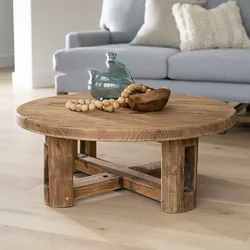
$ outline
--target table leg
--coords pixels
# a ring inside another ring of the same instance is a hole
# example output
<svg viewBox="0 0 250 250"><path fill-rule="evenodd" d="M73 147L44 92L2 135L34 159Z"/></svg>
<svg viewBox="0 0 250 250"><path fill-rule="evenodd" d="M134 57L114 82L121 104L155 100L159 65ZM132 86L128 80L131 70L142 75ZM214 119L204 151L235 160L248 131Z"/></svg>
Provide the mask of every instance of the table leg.
<svg viewBox="0 0 250 250"><path fill-rule="evenodd" d="M250 112L250 104L246 107L246 111L249 112Z"/></svg>
<svg viewBox="0 0 250 250"><path fill-rule="evenodd" d="M84 155L92 157L96 157L97 153L96 146L96 142L94 141L80 141L80 153L84 154Z"/></svg>
<svg viewBox="0 0 250 250"><path fill-rule="evenodd" d="M77 141L50 137L46 137L46 140L44 149L44 195L45 203L50 206L57 207L69 207L74 205L73 186L73 175L74 163L77 157Z"/></svg>
<svg viewBox="0 0 250 250"><path fill-rule="evenodd" d="M46 205L49 205L49 185L48 168L48 137L45 137L44 150L44 201Z"/></svg>
<svg viewBox="0 0 250 250"><path fill-rule="evenodd" d="M167 141L162 143L162 170L161 179L161 201L162 211L169 213L181 213L193 210L196 205L197 170L198 148L198 138L194 139L182 140L171 141Z"/></svg>

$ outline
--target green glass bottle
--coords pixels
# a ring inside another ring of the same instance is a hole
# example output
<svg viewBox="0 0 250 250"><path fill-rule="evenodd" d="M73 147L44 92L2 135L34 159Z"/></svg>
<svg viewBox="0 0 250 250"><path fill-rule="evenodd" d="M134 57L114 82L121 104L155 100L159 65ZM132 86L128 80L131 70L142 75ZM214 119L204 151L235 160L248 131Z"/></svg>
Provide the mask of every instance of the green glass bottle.
<svg viewBox="0 0 250 250"><path fill-rule="evenodd" d="M105 54L107 58L106 64L108 71L107 73L102 73L94 69L90 69L88 72L90 76L88 83L88 89L93 97L98 100L111 99L118 99L120 96L122 91L126 88L131 84L134 83L134 79L126 67L123 63L117 61L117 54L109 52Z"/></svg>

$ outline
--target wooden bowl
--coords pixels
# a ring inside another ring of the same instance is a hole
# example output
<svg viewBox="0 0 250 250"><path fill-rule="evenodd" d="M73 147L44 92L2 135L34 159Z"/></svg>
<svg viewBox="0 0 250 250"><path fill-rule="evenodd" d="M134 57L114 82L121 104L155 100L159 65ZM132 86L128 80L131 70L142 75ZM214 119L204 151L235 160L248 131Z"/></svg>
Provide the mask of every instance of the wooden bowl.
<svg viewBox="0 0 250 250"><path fill-rule="evenodd" d="M153 89L149 92L143 93L133 94L128 97L128 103L129 107L136 111L145 112L154 112L162 110L168 102L169 98L170 98L171 92L166 86L165 88L157 89Z"/></svg>

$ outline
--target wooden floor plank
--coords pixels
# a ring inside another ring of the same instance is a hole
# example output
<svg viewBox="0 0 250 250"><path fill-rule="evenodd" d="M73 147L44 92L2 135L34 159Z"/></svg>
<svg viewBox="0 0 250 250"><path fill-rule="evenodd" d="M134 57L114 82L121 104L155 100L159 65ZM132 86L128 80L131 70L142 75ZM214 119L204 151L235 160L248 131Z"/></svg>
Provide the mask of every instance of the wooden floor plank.
<svg viewBox="0 0 250 250"><path fill-rule="evenodd" d="M112 249L117 250L139 250L143 248L131 247L119 244L111 243L105 241L99 241L89 240L82 238L71 237L58 234L46 233L39 231L7 226L0 230L0 234L1 248L3 250L15 249L22 250L30 249L43 250L55 250L53 249L67 250L71 249L78 250L86 249L91 250L108 250ZM18 249L16 247L18 241Z"/></svg>

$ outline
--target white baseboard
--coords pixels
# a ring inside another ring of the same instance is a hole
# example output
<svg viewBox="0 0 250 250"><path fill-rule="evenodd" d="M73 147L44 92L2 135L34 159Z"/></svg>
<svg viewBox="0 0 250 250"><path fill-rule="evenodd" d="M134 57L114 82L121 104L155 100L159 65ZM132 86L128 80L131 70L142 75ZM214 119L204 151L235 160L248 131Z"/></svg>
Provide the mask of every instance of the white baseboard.
<svg viewBox="0 0 250 250"><path fill-rule="evenodd" d="M14 56L13 54L10 54L6 55L0 55L0 68L11 67L15 66L14 65Z"/></svg>
<svg viewBox="0 0 250 250"><path fill-rule="evenodd" d="M54 87L54 72L30 73L32 72L13 72L12 75L12 85L14 89L30 89L47 88Z"/></svg>

